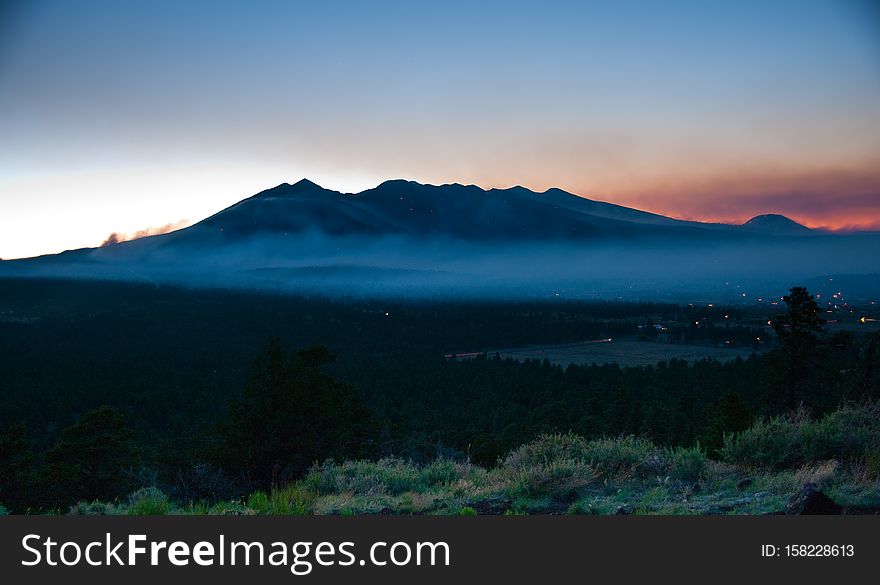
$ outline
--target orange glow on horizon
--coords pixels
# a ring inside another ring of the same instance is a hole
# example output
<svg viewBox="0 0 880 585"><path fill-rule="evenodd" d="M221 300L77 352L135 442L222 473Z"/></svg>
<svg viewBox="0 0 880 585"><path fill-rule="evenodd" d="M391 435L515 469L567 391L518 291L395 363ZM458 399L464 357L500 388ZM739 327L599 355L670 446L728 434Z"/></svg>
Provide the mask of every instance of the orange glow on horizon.
<svg viewBox="0 0 880 585"><path fill-rule="evenodd" d="M629 175L609 173L605 176L591 176L580 169L552 176L527 167L489 173L488 167L460 173L434 174L388 170L370 171L355 168L344 172L328 169L281 166L228 166L168 167L123 169L90 173L67 173L0 183L0 196L11 205L5 225L0 216L0 258L19 258L101 245L113 231L123 235L121 239L154 233L144 226L163 226L162 230L183 227L185 222L165 225L176 218L187 217L194 223L264 189L306 177L326 188L353 194L373 187L390 178L403 178L430 184L458 183L475 184L487 189L521 185L539 193L553 186L586 198L607 202L685 220L740 224L759 214L780 213L808 227L841 231L880 230L880 170L852 169L805 172L744 172L691 177L669 175L662 177L649 173ZM41 213L38 203L53 200L52 214ZM23 220L32 216L40 220L40 230ZM119 185L125 185L126 198L117 197Z"/></svg>
<svg viewBox="0 0 880 585"><path fill-rule="evenodd" d="M778 213L809 228L844 233L856 231L865 231L880 230L880 218L866 218L862 213L856 213L852 215L841 215L837 217L819 216L813 217L791 212L773 211L749 213L737 215L704 215L698 216L682 214L674 210L639 208L642 210L677 219L707 223L718 223L736 225L742 224L756 216L768 213Z"/></svg>
<svg viewBox="0 0 880 585"><path fill-rule="evenodd" d="M603 194L590 195L589 189L571 189L579 195L684 220L739 224L761 214L781 214L808 227L839 231L880 230L880 170L880 161L875 165L865 165L860 168L801 171L754 172L670 180L659 179L629 186Z"/></svg>

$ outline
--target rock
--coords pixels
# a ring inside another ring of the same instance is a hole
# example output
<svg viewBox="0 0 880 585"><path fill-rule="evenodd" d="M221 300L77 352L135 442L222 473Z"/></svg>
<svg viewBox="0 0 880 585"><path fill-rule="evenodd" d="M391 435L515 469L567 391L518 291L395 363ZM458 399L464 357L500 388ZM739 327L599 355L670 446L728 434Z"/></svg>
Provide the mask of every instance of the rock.
<svg viewBox="0 0 880 585"><path fill-rule="evenodd" d="M740 480L736 485L737 490L743 490L748 488L753 485L754 481L752 478L747 478Z"/></svg>
<svg viewBox="0 0 880 585"><path fill-rule="evenodd" d="M842 512L842 507L833 501L830 497L818 490L815 484L811 483L806 483L798 493L791 497L786 507L786 514L793 515L840 515Z"/></svg>
<svg viewBox="0 0 880 585"><path fill-rule="evenodd" d="M615 514L618 515L630 515L633 513L633 509L631 506L627 505L622 505L617 508Z"/></svg>

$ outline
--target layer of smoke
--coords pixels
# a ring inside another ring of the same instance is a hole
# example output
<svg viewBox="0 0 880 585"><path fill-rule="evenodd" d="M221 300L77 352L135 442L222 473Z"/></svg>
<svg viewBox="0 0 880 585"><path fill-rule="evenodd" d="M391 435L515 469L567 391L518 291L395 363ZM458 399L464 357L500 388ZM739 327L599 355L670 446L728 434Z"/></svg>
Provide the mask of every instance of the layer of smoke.
<svg viewBox="0 0 880 585"><path fill-rule="evenodd" d="M674 299L688 301L708 298L747 301L785 291L790 285L828 274L880 274L880 235L755 238L747 241L708 242L698 238L675 241L653 240L565 243L478 243L439 238L375 237L332 237L319 233L268 235L230 241L211 235L193 241L185 231L32 261L4 263L4 273L131 280L199 286L255 288L333 296L406 297L579 298Z"/></svg>
<svg viewBox="0 0 880 585"><path fill-rule="evenodd" d="M191 223L187 220L179 220L179 221L156 227L150 227L131 233L113 232L102 242L101 247L104 247L150 236L166 234L188 226Z"/></svg>

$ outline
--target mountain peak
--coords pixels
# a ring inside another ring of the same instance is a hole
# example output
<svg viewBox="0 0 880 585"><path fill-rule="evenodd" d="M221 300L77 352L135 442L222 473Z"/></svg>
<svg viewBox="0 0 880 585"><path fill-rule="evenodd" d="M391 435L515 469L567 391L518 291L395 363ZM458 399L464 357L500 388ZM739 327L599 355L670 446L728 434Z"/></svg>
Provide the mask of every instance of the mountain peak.
<svg viewBox="0 0 880 585"><path fill-rule="evenodd" d="M763 214L755 216L748 220L742 225L746 225L756 223L778 222L791 223L798 223L785 216L780 214L771 213L769 214Z"/></svg>
<svg viewBox="0 0 880 585"><path fill-rule="evenodd" d="M803 234L811 231L809 228L781 214L763 214L754 217L742 224L742 227L752 229L780 234Z"/></svg>
<svg viewBox="0 0 880 585"><path fill-rule="evenodd" d="M324 189L319 185L306 178L303 178L289 186L297 190L307 190Z"/></svg>
<svg viewBox="0 0 880 585"><path fill-rule="evenodd" d="M293 195L304 193L314 193L326 191L323 187L307 179L303 178L295 183L282 183L274 187L267 189L256 194L250 199L257 199L262 200L270 198L284 198Z"/></svg>
<svg viewBox="0 0 880 585"><path fill-rule="evenodd" d="M408 185L415 185L422 186L419 183L412 181L404 179L390 179L384 181L377 186L376 189L379 189L391 187L400 187Z"/></svg>

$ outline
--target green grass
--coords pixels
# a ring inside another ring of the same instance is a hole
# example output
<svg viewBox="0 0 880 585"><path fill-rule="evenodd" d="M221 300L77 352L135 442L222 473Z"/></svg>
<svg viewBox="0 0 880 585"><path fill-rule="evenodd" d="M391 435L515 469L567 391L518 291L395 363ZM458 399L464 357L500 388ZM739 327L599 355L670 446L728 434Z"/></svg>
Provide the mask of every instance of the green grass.
<svg viewBox="0 0 880 585"><path fill-rule="evenodd" d="M251 494L246 501L246 509L256 514L271 515L305 515L310 513L310 509L315 499L315 494L299 483L294 483L267 493L260 491Z"/></svg>
<svg viewBox="0 0 880 585"><path fill-rule="evenodd" d="M133 493L129 498L129 504L125 512L130 515L166 515L172 512L174 508L166 495L156 488L149 487L143 488Z"/></svg>

